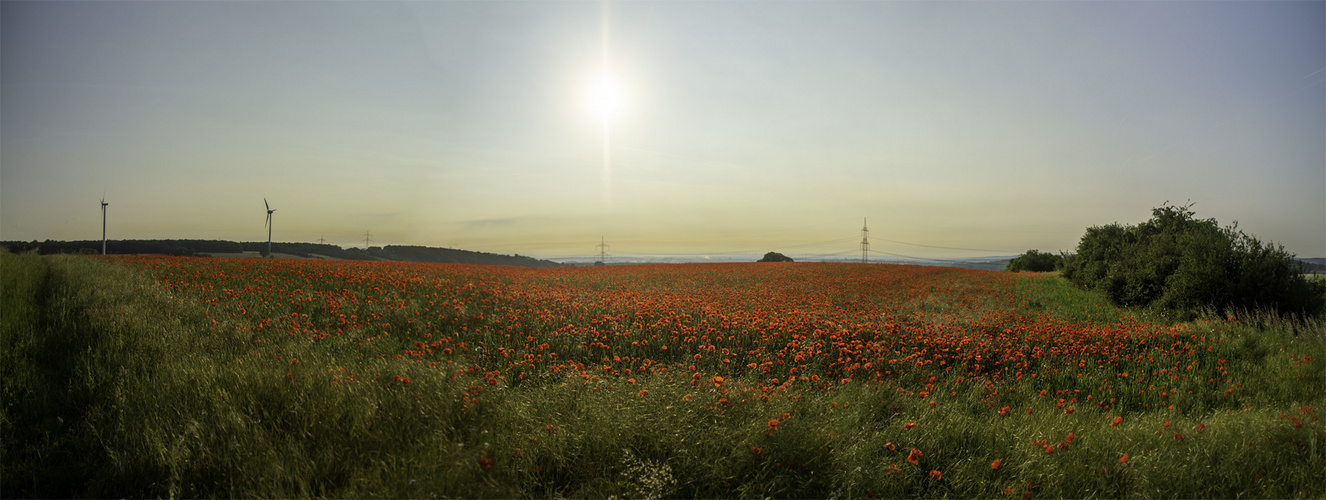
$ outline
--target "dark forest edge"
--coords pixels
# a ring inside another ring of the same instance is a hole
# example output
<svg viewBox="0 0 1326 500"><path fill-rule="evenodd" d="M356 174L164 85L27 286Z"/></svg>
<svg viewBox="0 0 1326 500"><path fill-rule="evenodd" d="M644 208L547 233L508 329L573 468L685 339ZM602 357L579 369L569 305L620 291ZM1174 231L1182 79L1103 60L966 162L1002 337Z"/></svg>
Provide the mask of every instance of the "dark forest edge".
<svg viewBox="0 0 1326 500"><path fill-rule="evenodd" d="M519 255L505 255L457 249L402 245L373 246L366 249L341 247L329 244L271 242L272 253L303 258L323 258L349 260L371 260L540 267L558 267L560 263ZM209 256L215 254L236 254L257 252L266 256L268 242L236 242L220 240L107 240L106 244L107 254L151 254L181 256ZM48 240L41 242L35 241L29 242L8 241L0 242L0 246L14 253L34 251L40 254L100 254L102 241L58 241Z"/></svg>

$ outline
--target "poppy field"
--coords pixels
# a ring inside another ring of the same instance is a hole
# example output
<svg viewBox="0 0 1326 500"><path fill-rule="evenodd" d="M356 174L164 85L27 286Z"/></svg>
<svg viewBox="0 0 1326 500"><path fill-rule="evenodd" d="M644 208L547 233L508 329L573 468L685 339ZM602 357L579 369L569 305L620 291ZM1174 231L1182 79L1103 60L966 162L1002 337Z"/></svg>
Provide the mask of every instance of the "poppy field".
<svg viewBox="0 0 1326 500"><path fill-rule="evenodd" d="M33 307L60 310L31 315L28 341L6 322L6 377L30 381L31 389L6 383L5 495L340 497L840 497L1319 497L1326 493L1326 428L1318 418L1326 395L1322 337L1247 324L1232 315L1174 324L1115 307L1052 276L917 266L783 263L531 268L336 261L150 257L39 257L6 254L6 277L25 266L44 269ZM42 490L42 468L60 457L86 463L70 490ZM67 396L42 396L40 366L61 366ZM56 364L24 361L61 345ZM22 422L44 430L45 439L23 433Z"/></svg>

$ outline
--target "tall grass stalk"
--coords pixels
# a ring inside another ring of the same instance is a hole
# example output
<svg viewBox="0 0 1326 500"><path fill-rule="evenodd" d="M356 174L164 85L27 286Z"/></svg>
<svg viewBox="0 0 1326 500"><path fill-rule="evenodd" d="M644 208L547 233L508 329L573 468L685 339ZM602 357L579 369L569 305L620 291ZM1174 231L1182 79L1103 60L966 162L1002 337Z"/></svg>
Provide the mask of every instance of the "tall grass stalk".
<svg viewBox="0 0 1326 500"><path fill-rule="evenodd" d="M1258 330L1282 332L1294 337L1299 337L1320 343L1326 343L1326 317L1320 316L1307 316L1288 313L1282 313L1269 309L1236 309L1230 313L1229 317Z"/></svg>

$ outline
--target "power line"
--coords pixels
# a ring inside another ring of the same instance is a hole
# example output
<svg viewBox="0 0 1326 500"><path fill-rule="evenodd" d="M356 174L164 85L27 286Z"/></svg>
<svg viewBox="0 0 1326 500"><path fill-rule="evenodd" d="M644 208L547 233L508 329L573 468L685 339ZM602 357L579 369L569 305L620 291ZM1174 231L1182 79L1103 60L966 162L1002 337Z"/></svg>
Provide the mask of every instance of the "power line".
<svg viewBox="0 0 1326 500"><path fill-rule="evenodd" d="M907 255L893 253L876 250L869 250L871 252L879 254L905 258L917 260L934 261L939 261L945 259L940 259L926 258Z"/></svg>
<svg viewBox="0 0 1326 500"><path fill-rule="evenodd" d="M791 248L796 248L808 246L830 244L835 243L839 243L850 240L856 239L852 237L848 237L846 238L840 238L832 240L801 244L797 245L783 246L784 249Z"/></svg>
<svg viewBox="0 0 1326 500"><path fill-rule="evenodd" d="M664 254L650 254L626 252L619 252L618 255L635 256L663 255L684 256L723 255L760 255L762 252L742 250L739 251L688 252L676 253L671 252ZM838 244L848 241L854 241L855 237L846 237L829 240L805 243L794 245L770 245L773 247L784 250L792 248L797 248L811 246Z"/></svg>
<svg viewBox="0 0 1326 500"><path fill-rule="evenodd" d="M887 242L888 242L906 245L929 248L955 250L991 252L1018 253L1017 251L1007 250L963 248L959 247L938 246L934 245L919 244L901 241L885 239L880 239Z"/></svg>
<svg viewBox="0 0 1326 500"><path fill-rule="evenodd" d="M1041 230L998 229L997 228L965 227L939 225L928 223L906 222L904 221L884 219L884 222L892 224L898 224L936 230L934 229L951 231L974 232L1015 233L1038 234L1081 234L1080 230L1053 231Z"/></svg>
<svg viewBox="0 0 1326 500"><path fill-rule="evenodd" d="M833 256L838 256L855 255L856 250L844 250L836 252L817 253L811 254L802 254L814 258L819 258Z"/></svg>

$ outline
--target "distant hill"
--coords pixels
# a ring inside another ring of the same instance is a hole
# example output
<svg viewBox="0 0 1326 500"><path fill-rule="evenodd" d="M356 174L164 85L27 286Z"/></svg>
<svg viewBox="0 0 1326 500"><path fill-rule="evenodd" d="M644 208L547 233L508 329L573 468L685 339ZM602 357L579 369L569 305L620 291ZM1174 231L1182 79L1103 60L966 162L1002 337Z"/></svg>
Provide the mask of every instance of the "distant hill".
<svg viewBox="0 0 1326 500"><path fill-rule="evenodd" d="M384 260L439 263L480 264L489 264L534 267L554 267L562 265L555 262L533 258L528 256L514 255L510 256L464 250L418 246L388 245L384 247L371 247L366 251L367 255ZM358 252L364 252L358 249L349 249Z"/></svg>
<svg viewBox="0 0 1326 500"><path fill-rule="evenodd" d="M555 262L517 255L505 255L463 250L417 246L388 245L384 247L346 248L328 244L271 242L271 249L274 254L311 258L324 258L350 260L375 260L540 267L554 267L562 265ZM106 243L109 254L155 254L181 256L236 255L267 252L268 242L236 242L217 240L110 240ZM0 244L12 252L36 251L42 254L73 253L100 254L102 241L58 241L48 240L43 242L25 242L7 241Z"/></svg>
<svg viewBox="0 0 1326 500"><path fill-rule="evenodd" d="M1326 258L1298 258L1297 260L1304 264L1305 271L1312 272L1326 272Z"/></svg>

